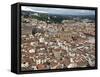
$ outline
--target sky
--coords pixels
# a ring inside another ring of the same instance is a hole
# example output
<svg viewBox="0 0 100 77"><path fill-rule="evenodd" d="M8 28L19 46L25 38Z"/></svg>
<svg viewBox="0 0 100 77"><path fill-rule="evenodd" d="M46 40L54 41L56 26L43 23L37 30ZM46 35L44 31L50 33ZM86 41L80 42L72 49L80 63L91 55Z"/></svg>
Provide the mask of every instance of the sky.
<svg viewBox="0 0 100 77"><path fill-rule="evenodd" d="M42 13L56 14L69 15L95 15L95 10L89 10L75 9L67 9L59 8L55 8L41 7L35 7L27 6L23 6L22 5L21 10L28 11L30 11Z"/></svg>

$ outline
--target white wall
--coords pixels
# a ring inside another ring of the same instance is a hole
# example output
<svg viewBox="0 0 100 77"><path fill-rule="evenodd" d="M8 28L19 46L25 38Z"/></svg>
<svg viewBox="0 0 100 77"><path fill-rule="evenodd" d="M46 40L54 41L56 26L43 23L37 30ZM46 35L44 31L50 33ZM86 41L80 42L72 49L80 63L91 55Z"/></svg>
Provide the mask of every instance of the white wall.
<svg viewBox="0 0 100 77"><path fill-rule="evenodd" d="M99 11L100 14L100 0L1 0L0 3L0 77L9 77L7 76L12 77L33 77L31 76L36 77L59 77L63 76L61 77L77 77L75 76L80 77L98 77L99 73L100 73L100 69L96 70L79 71L73 71L67 72L47 73L33 74L17 75L10 72L10 42L11 44L10 38L10 34L11 36L10 31L11 30L10 27L11 26L10 23L11 19L10 15L11 17L10 13L11 15L10 10L10 5L13 3L22 1L21 2L39 3L54 4L69 5L84 6L91 6L98 7ZM98 23L98 29L100 29L99 25L100 25L100 23ZM98 51L99 54L98 56L100 60L100 54ZM99 17L98 22L100 19L100 15L97 16ZM100 68L100 61L98 65ZM99 49L98 50L99 52L100 48L98 46ZM100 34L100 30L98 31ZM99 38L97 38L100 39L100 35L99 37L98 35ZM99 44L100 42L99 40L98 40Z"/></svg>

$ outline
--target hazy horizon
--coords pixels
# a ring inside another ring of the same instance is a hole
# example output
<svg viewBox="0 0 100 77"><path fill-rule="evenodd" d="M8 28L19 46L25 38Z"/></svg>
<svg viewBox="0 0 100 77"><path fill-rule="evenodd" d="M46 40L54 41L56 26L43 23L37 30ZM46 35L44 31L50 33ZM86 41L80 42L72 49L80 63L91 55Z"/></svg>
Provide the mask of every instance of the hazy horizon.
<svg viewBox="0 0 100 77"><path fill-rule="evenodd" d="M62 8L56 8L42 7L36 7L26 6L22 6L21 9L23 11L29 11L41 13L55 14L62 15L95 15L95 10L89 10L75 9L70 9L64 8L66 9Z"/></svg>

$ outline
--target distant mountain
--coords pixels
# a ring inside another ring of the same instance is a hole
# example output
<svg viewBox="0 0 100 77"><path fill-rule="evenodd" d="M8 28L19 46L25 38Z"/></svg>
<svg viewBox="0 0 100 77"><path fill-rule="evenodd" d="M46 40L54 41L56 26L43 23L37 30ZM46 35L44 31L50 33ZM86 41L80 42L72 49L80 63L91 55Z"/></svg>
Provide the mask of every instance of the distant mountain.
<svg viewBox="0 0 100 77"><path fill-rule="evenodd" d="M70 20L68 19L73 20L79 20L79 21L83 19L94 20L95 20L95 15L67 15L53 14L49 14L45 12L41 12L40 14L40 12L36 12L35 10L35 12L30 10L31 11L28 11L22 10L21 14L26 17L33 17L37 19L44 20L46 21L47 20L51 21L54 22L52 21L57 22L55 21L60 22L63 20ZM49 19L48 20L48 18L49 18Z"/></svg>

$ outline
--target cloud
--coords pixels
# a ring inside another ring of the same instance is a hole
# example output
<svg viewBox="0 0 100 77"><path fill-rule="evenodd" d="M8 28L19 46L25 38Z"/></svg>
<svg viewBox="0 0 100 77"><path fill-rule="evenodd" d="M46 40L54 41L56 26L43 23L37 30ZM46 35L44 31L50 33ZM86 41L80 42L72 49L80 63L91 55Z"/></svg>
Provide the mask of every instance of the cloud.
<svg viewBox="0 0 100 77"><path fill-rule="evenodd" d="M21 10L28 11L33 11L31 8L22 6L21 9Z"/></svg>
<svg viewBox="0 0 100 77"><path fill-rule="evenodd" d="M28 11L30 11L42 13L49 13L45 11L38 10L28 7L23 6L22 5L21 10Z"/></svg>

